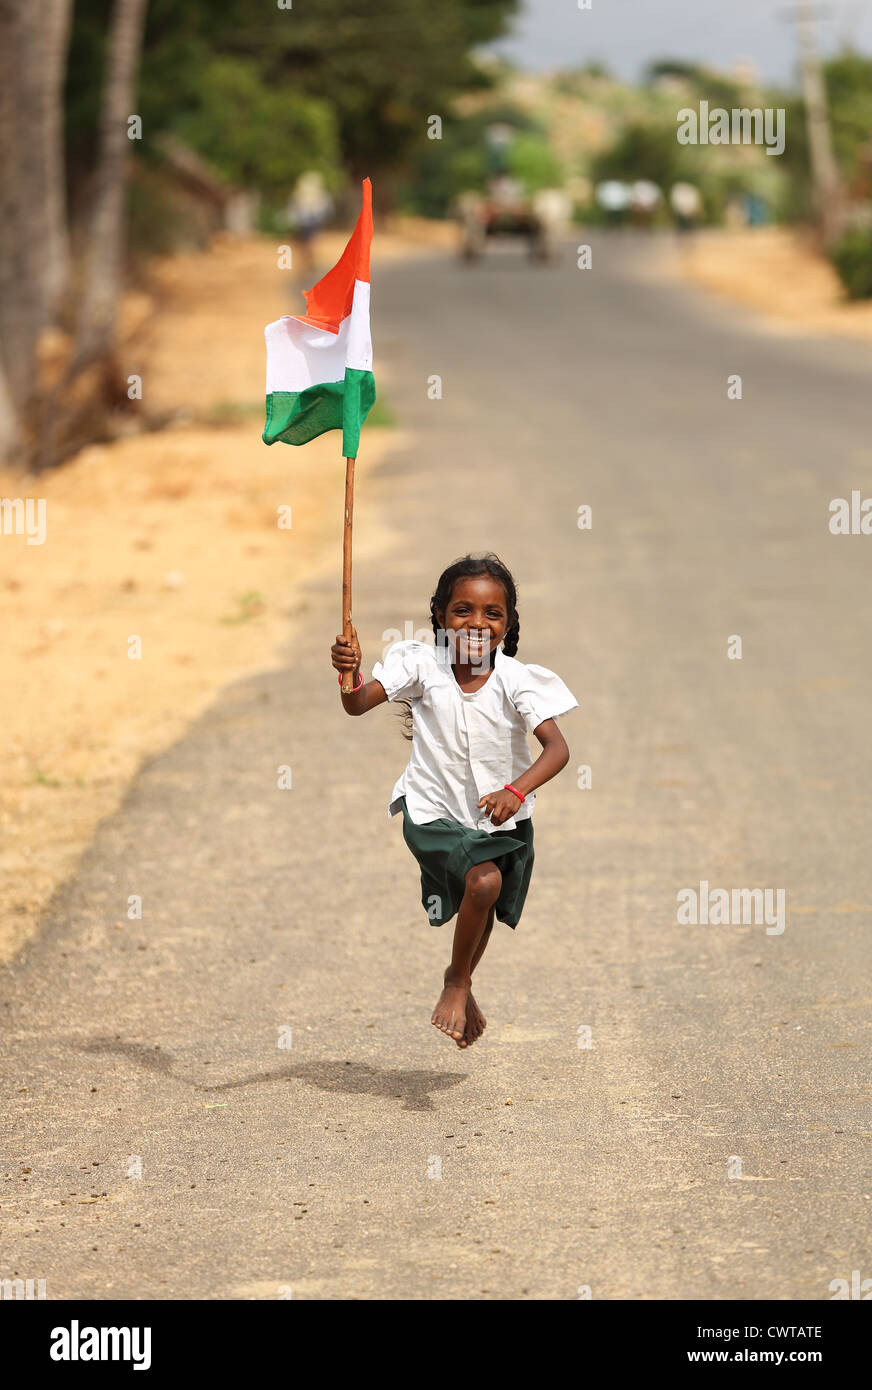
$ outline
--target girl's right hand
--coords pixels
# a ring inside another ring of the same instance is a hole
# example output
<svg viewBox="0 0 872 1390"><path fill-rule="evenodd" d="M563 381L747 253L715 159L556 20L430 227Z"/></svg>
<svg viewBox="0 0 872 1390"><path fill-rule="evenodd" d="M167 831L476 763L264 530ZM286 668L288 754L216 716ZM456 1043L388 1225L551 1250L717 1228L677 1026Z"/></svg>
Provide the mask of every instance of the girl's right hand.
<svg viewBox="0 0 872 1390"><path fill-rule="evenodd" d="M339 634L331 650L331 658L333 667L340 673L359 670L362 663L362 655L356 632L352 624L350 628L350 638L346 638L343 634Z"/></svg>

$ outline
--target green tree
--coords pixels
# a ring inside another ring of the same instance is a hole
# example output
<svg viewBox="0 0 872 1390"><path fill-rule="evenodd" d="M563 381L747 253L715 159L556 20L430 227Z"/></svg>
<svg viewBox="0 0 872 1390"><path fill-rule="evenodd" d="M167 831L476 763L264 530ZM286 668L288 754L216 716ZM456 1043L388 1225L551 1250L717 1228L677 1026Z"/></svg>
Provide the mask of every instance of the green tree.
<svg viewBox="0 0 872 1390"><path fill-rule="evenodd" d="M280 10L275 3L257 4L244 0L151 0L145 34L138 103L144 126L143 155L148 156L156 136L167 131L189 139L199 153L223 170L242 169L255 186L277 189L280 179L274 154L285 122L287 182L298 167L321 167L334 156L355 179L372 173L376 198L383 200L390 174L400 170L424 132L429 114L447 117L453 97L486 81L470 52L504 32L519 0L335 0L296 0L293 10ZM81 177L93 164L94 94L104 57L110 0L92 0L76 9L67 96L69 166ZM226 120L218 92L227 94L236 120ZM262 142L233 128L241 124L258 128ZM324 106L331 108L336 145L327 124Z"/></svg>
<svg viewBox="0 0 872 1390"><path fill-rule="evenodd" d="M267 199L277 202L286 197L300 173L308 169L319 169L330 183L340 163L339 143L332 109L326 101L303 95L291 85L271 86L263 84L257 64L250 60L222 57L211 59L199 72L200 79L197 103L175 120L172 128L233 184L259 190Z"/></svg>
<svg viewBox="0 0 872 1390"><path fill-rule="evenodd" d="M741 85L730 77L699 64L673 59L662 59L648 65L644 79L651 85L663 78L673 78L685 83L698 99L708 100L711 107L723 107L729 109L743 106L743 91Z"/></svg>
<svg viewBox="0 0 872 1390"><path fill-rule="evenodd" d="M872 59L850 52L845 52L825 65L825 80L830 109L834 149L843 174L848 185L860 174L868 174L868 166L872 144Z"/></svg>
<svg viewBox="0 0 872 1390"><path fill-rule="evenodd" d="M847 51L823 65L835 154L849 197L867 200L872 194L872 59ZM786 108L788 139L782 162L791 181L786 208L788 220L806 220L814 215L814 202L812 193L805 104L799 96L770 94L770 100Z"/></svg>
<svg viewBox="0 0 872 1390"><path fill-rule="evenodd" d="M504 101L495 100L474 115L461 117L452 114L443 126L442 140L431 140L421 136L410 154L408 172L401 180L397 188L398 199L405 210L425 216L445 218L458 194L472 190L483 190L490 176L500 172L516 172L512 167L512 151L519 142L532 141L537 151L545 140L538 124L524 112ZM494 124L510 127L517 135L507 150L493 148L487 133Z"/></svg>
<svg viewBox="0 0 872 1390"><path fill-rule="evenodd" d="M641 179L650 180L666 190L677 180L689 175L689 163L685 153L686 147L679 144L676 138L676 127L674 116L670 124L653 120L632 122L625 127L612 146L597 156L592 163L592 176L595 182L607 179L617 179L631 182Z"/></svg>
<svg viewBox="0 0 872 1390"><path fill-rule="evenodd" d="M319 0L316 9L294 11L294 21L277 27L275 67L276 80L291 81L314 96L328 94L336 114L345 163L353 177L397 170L425 131L428 115L439 115L446 121L455 94L483 84L482 73L471 57L471 49L503 34L518 0L393 0Z"/></svg>
<svg viewBox="0 0 872 1390"><path fill-rule="evenodd" d="M559 159L545 137L533 134L522 134L516 138L509 150L508 160L510 173L520 181L528 193L534 193L542 189L560 186L563 181L563 172Z"/></svg>

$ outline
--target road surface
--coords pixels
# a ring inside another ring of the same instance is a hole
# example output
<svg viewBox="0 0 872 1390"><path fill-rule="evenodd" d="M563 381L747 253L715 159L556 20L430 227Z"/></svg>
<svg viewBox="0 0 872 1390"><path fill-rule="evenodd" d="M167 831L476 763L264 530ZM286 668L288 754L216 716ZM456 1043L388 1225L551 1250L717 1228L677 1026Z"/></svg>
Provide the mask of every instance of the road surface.
<svg viewBox="0 0 872 1390"><path fill-rule="evenodd" d="M5 1118L0 1277L45 1277L48 1298L593 1299L829 1299L833 1279L870 1276L869 1068L870 584L872 537L829 534L829 499L872 494L868 348L777 336L653 274L644 243L595 238L592 270L534 268L510 248L472 269L437 253L378 272L374 336L405 443L366 489L394 539L356 568L355 612L368 674L388 639L422 629L439 570L467 549L494 548L515 572L520 592L520 659L557 669L581 703L563 723L572 762L538 797L534 880L518 932L498 927L475 981L489 1028L463 1053L429 1025L452 930L429 925L420 906L415 865L385 807L407 754L395 708L345 719L327 654L337 628L338 580L312 581L290 630L284 669L233 684L175 748L149 762L51 910L43 935L0 976ZM786 925L679 923L678 893L714 888L786 890ZM742 400L728 400L729 375L742 375ZM130 896L142 898L142 920L127 918ZM281 766L292 767L292 789L277 788ZM578 529L580 506L592 508L592 528Z"/></svg>

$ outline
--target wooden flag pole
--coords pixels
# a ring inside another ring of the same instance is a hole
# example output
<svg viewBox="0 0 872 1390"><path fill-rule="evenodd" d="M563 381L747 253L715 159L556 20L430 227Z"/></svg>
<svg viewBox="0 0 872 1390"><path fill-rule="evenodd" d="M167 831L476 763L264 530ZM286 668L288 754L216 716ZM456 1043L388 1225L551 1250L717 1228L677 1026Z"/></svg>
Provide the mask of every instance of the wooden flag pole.
<svg viewBox="0 0 872 1390"><path fill-rule="evenodd" d="M352 583L352 534L354 471L355 458L346 458L345 503L343 540L342 614L343 633L346 638L351 638ZM354 681L354 671L342 673L341 690L343 694L352 692Z"/></svg>

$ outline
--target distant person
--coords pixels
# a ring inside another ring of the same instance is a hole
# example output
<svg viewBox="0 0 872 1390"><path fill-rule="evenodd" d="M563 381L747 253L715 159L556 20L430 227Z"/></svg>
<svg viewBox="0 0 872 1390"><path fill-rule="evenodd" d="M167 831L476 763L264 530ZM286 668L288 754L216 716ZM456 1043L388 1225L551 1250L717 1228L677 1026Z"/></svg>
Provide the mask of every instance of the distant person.
<svg viewBox="0 0 872 1390"><path fill-rule="evenodd" d="M650 230L655 216L663 197L662 193L658 185L649 180L637 180L630 188L630 203L634 224L644 230Z"/></svg>
<svg viewBox="0 0 872 1390"><path fill-rule="evenodd" d="M769 220L767 201L760 196L749 192L745 197L746 224L750 227L764 226Z"/></svg>
<svg viewBox="0 0 872 1390"><path fill-rule="evenodd" d="M524 200L524 192L522 184L518 179L506 174L500 174L491 179L488 186L490 199L499 210L508 212L518 207Z"/></svg>
<svg viewBox="0 0 872 1390"><path fill-rule="evenodd" d="M569 762L569 749L555 721L578 705L573 695L553 670L517 661L519 623L514 578L494 554L478 558L468 555L445 569L429 604L436 645L411 639L394 643L367 683L361 674L362 657L357 635L337 637L330 656L338 673L354 672L354 692L340 695L346 713L358 716L389 700L405 704L412 745L410 761L393 790L388 814L403 813L403 837L420 868L422 902L430 922L439 926L457 915L451 960L430 1022L463 1049L478 1040L487 1024L471 992L471 977L487 946L495 918L515 929L520 918L533 868L533 791L555 777ZM526 741L529 730L544 750L533 763Z"/></svg>
<svg viewBox="0 0 872 1390"><path fill-rule="evenodd" d="M314 263L314 242L332 212L333 201L325 186L323 177L319 171L313 170L301 174L287 203L286 212L288 223L295 232L301 245L303 268L310 268Z"/></svg>
<svg viewBox="0 0 872 1390"><path fill-rule="evenodd" d="M631 192L627 185L617 180L606 180L597 185L595 192L596 200L606 213L607 224L614 227L623 225L631 200Z"/></svg>
<svg viewBox="0 0 872 1390"><path fill-rule="evenodd" d="M685 233L694 229L700 218L702 210L702 201L698 190L695 186L685 182L676 182L672 187L670 193L670 203L679 233Z"/></svg>

